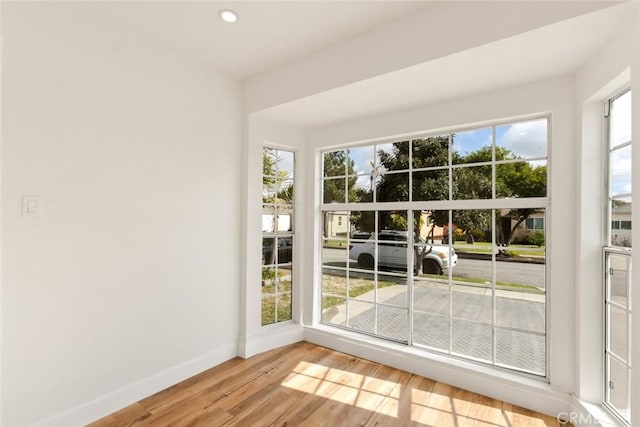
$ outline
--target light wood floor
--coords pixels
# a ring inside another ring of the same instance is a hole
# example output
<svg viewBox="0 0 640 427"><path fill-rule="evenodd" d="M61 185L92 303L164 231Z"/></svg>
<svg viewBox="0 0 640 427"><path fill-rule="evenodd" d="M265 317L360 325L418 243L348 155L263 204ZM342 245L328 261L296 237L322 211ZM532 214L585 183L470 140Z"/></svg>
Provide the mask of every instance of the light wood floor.
<svg viewBox="0 0 640 427"><path fill-rule="evenodd" d="M235 358L149 397L91 424L92 427L113 426L308 426L457 426L558 426L556 419L426 378L305 342L301 342L264 353L248 359Z"/></svg>

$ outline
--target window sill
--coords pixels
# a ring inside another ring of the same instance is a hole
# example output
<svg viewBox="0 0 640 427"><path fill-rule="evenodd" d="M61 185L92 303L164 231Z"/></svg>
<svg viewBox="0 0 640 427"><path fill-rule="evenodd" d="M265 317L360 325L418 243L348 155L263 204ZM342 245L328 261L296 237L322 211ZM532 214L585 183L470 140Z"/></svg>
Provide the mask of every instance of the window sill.
<svg viewBox="0 0 640 427"><path fill-rule="evenodd" d="M573 411L567 414L563 414L565 419L575 425L595 426L604 427L629 427L629 424L628 424L614 416L605 408L602 405L589 402L574 398L573 401Z"/></svg>

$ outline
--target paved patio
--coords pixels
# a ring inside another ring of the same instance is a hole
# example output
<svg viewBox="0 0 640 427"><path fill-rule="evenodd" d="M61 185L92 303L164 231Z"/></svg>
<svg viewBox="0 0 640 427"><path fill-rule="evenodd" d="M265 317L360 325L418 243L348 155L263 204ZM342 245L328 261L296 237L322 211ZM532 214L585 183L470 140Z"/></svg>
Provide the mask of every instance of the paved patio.
<svg viewBox="0 0 640 427"><path fill-rule="evenodd" d="M414 283L413 343L431 347L448 352L451 346L451 352L488 361L492 361L492 290L486 287L454 285L451 294L448 285L441 282L422 279ZM545 370L545 314L544 295L506 290L496 290L496 363L542 374ZM407 340L407 285L394 285L377 290L377 302L386 305L374 304L375 291L371 291L345 303L326 308L323 313L323 321L399 340ZM451 315L453 320L453 331L450 335L450 321ZM508 327L519 331L507 330L500 327ZM375 314L377 309L377 323Z"/></svg>

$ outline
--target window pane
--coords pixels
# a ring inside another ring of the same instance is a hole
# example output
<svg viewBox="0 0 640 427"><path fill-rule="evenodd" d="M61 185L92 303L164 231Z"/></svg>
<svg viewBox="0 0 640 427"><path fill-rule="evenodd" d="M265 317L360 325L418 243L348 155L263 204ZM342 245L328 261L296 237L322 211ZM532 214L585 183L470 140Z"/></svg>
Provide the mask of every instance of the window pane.
<svg viewBox="0 0 640 427"><path fill-rule="evenodd" d="M414 278L414 309L428 315L449 316L449 303L450 305L448 277L431 277L419 276Z"/></svg>
<svg viewBox="0 0 640 427"><path fill-rule="evenodd" d="M447 306L447 314L439 314L416 312L414 310L413 323L413 343L427 346L446 351L449 351L450 323L448 313L448 303Z"/></svg>
<svg viewBox="0 0 640 427"><path fill-rule="evenodd" d="M280 204L293 204L294 189L294 185L292 180L278 180L276 183L277 187L276 190L276 194L275 203Z"/></svg>
<svg viewBox="0 0 640 427"><path fill-rule="evenodd" d="M520 369L542 375L545 371L545 338L544 336L496 328L496 362L506 366Z"/></svg>
<svg viewBox="0 0 640 427"><path fill-rule="evenodd" d="M454 316L452 330L452 352L474 358L491 361L492 349L492 328L490 324L485 324L477 323L463 319L456 319Z"/></svg>
<svg viewBox="0 0 640 427"><path fill-rule="evenodd" d="M538 161L534 162L521 162L498 164L496 166L496 198L517 198L540 197L546 197L547 193L547 176L546 161Z"/></svg>
<svg viewBox="0 0 640 427"><path fill-rule="evenodd" d="M631 223L632 207L631 198L626 198L622 199L616 199L611 201L611 211L612 223L619 223L620 229L611 229L611 244L615 246L631 247L632 243L632 221ZM622 227L623 220L626 224L624 230Z"/></svg>
<svg viewBox="0 0 640 427"><path fill-rule="evenodd" d="M377 296L376 302L401 307L407 307L408 300L407 296L408 292L406 271L401 272L379 273L377 291L376 298Z"/></svg>
<svg viewBox="0 0 640 427"><path fill-rule="evenodd" d="M263 151L263 197L262 220L262 268L261 289L263 296L261 303L261 324L265 325L292 319L291 295L292 286L293 237L294 169L294 152L265 147Z"/></svg>
<svg viewBox="0 0 640 427"><path fill-rule="evenodd" d="M406 308L399 308L382 305L377 305L377 335L403 341L407 341L407 329L408 313Z"/></svg>
<svg viewBox="0 0 640 427"><path fill-rule="evenodd" d="M611 106L610 119L610 147L612 148L624 143L631 141L631 133L632 127L631 114L631 104L632 102L630 90L623 95L613 101Z"/></svg>
<svg viewBox="0 0 640 427"><path fill-rule="evenodd" d="M408 201L409 199L409 173L389 173L381 176L376 184L376 201L381 202Z"/></svg>
<svg viewBox="0 0 640 427"><path fill-rule="evenodd" d="M328 211L323 213L323 237L330 240L324 243L333 246L346 246L346 242L342 241L347 239L349 232L349 215L347 211Z"/></svg>
<svg viewBox="0 0 640 427"><path fill-rule="evenodd" d="M416 201L433 200L449 200L449 172L446 168L439 170L434 170L418 172L414 172L412 178L412 200Z"/></svg>
<svg viewBox="0 0 640 427"><path fill-rule="evenodd" d="M445 166L449 164L449 135L443 135L421 139L412 140L412 154L413 158L412 163L414 169L433 167Z"/></svg>
<svg viewBox="0 0 640 427"><path fill-rule="evenodd" d="M346 163L346 159L347 155L345 150L338 151L330 152L323 154L323 164L324 176L326 177L343 176L347 174Z"/></svg>
<svg viewBox="0 0 640 427"><path fill-rule="evenodd" d="M348 247L345 245L338 244L337 245L338 241L333 241L329 240L324 242L322 253L322 263L324 267L333 267L346 268L348 265Z"/></svg>
<svg viewBox="0 0 640 427"><path fill-rule="evenodd" d="M379 173L389 171L405 170L409 169L409 141L404 141L398 142L376 145L376 171Z"/></svg>
<svg viewBox="0 0 640 427"><path fill-rule="evenodd" d="M375 302L375 295L376 283L374 273L369 273L350 271L349 274L349 288L348 295L349 297L371 302Z"/></svg>
<svg viewBox="0 0 640 427"><path fill-rule="evenodd" d="M386 241L397 241L406 242L408 223L407 211L400 211L378 211L378 239Z"/></svg>
<svg viewBox="0 0 640 427"><path fill-rule="evenodd" d="M262 265L272 265L276 264L277 247L276 243L276 239L272 237L262 238Z"/></svg>
<svg viewBox="0 0 640 427"><path fill-rule="evenodd" d="M322 286L322 293L337 296L347 296L347 284L346 271L342 270L335 269L323 267Z"/></svg>
<svg viewBox="0 0 640 427"><path fill-rule="evenodd" d="M492 293L490 281L488 281L474 286L466 286L454 284L452 294L452 311L454 319L468 320L473 322L491 325L492 321ZM488 273L481 273L478 275L484 275ZM490 261L487 266L491 267Z"/></svg>
<svg viewBox="0 0 640 427"><path fill-rule="evenodd" d="M433 244L435 243L448 244L448 234L450 230L449 217L449 210L437 210L435 211L419 211L420 215L419 226L414 226L418 231L419 236L427 242Z"/></svg>
<svg viewBox="0 0 640 427"><path fill-rule="evenodd" d="M544 293L531 291L527 292L518 292L517 288L501 287L496 292L496 325L498 326L526 331L536 332L541 334L545 334L545 298Z"/></svg>
<svg viewBox="0 0 640 427"><path fill-rule="evenodd" d="M630 194L632 189L631 176L631 146L625 146L625 147L612 151L610 155L611 193L612 196L623 194Z"/></svg>
<svg viewBox="0 0 640 427"><path fill-rule="evenodd" d="M272 267L262 267L262 294L271 294L275 293L276 285L276 268Z"/></svg>
<svg viewBox="0 0 640 427"><path fill-rule="evenodd" d="M277 321L280 322L290 320L292 319L292 309L291 296L290 292L285 294L280 294L276 296L277 302Z"/></svg>
<svg viewBox="0 0 640 427"><path fill-rule="evenodd" d="M626 311L611 304L607 304L607 319L609 328L608 341L608 349L622 360L628 361L628 347L627 343L628 331L628 327Z"/></svg>
<svg viewBox="0 0 640 427"><path fill-rule="evenodd" d="M628 288L630 277L629 265L627 263L627 259L630 257L614 254L609 254L609 259L608 290L607 299L625 307L629 304L628 295Z"/></svg>
<svg viewBox="0 0 640 427"><path fill-rule="evenodd" d="M374 146L369 146L352 148L348 150L349 162L349 174L369 175L373 172L375 165L375 157Z"/></svg>
<svg viewBox="0 0 640 427"><path fill-rule="evenodd" d="M277 173L276 150L272 148L265 147L263 150L263 177L276 177Z"/></svg>
<svg viewBox="0 0 640 427"><path fill-rule="evenodd" d="M261 312L262 314L261 319L261 323L264 327L264 325L272 324L276 322L276 317L275 319L276 314L275 303L276 300L274 295L270 295L268 296L262 296L262 303Z"/></svg>
<svg viewBox="0 0 640 427"><path fill-rule="evenodd" d="M452 170L453 184L453 199L457 200L484 199L490 199L492 196L492 166L479 166L477 167L460 167Z"/></svg>
<svg viewBox="0 0 640 427"><path fill-rule="evenodd" d="M504 209L495 211L496 221L496 243L497 247L496 264L496 324L502 327L534 332L544 335L546 330L545 319L546 255L544 232L523 226L526 221L534 227L543 222L545 210L541 208L535 209ZM536 366L544 367L544 359L538 361ZM516 365L522 368L526 366ZM532 366L529 370L535 370Z"/></svg>
<svg viewBox="0 0 640 427"><path fill-rule="evenodd" d="M348 177L348 183L349 187L348 192L348 202L354 203L363 202L373 202L373 196L374 186L373 179L373 175L361 175L357 176Z"/></svg>
<svg viewBox="0 0 640 427"><path fill-rule="evenodd" d="M275 204L276 196L277 192L276 179L268 177L263 177L263 203Z"/></svg>
<svg viewBox="0 0 640 427"><path fill-rule="evenodd" d="M346 325L347 314L346 307L346 299L328 295L322 295L322 312L321 321L325 323L340 325Z"/></svg>
<svg viewBox="0 0 640 427"><path fill-rule="evenodd" d="M352 225L351 240L367 240L371 238L375 230L375 211L352 211L350 214L350 221Z"/></svg>
<svg viewBox="0 0 640 427"><path fill-rule="evenodd" d="M293 252L293 237L277 237L278 248L277 263L280 264L286 264L292 262Z"/></svg>
<svg viewBox="0 0 640 427"><path fill-rule="evenodd" d="M496 160L511 159L521 159L547 157L547 119L539 119L539 120L510 124L496 127Z"/></svg>
<svg viewBox="0 0 640 427"><path fill-rule="evenodd" d="M337 178L335 179L325 179L323 182L323 203L346 203L345 184L345 178Z"/></svg>
<svg viewBox="0 0 640 427"><path fill-rule="evenodd" d="M375 304L357 300L350 300L348 304L348 326L354 329L370 333L375 333Z"/></svg>
<svg viewBox="0 0 640 427"><path fill-rule="evenodd" d="M452 163L456 164L486 162L492 162L492 144L493 132L492 128L486 128L482 129L472 130L452 134Z"/></svg>
<svg viewBox="0 0 640 427"><path fill-rule="evenodd" d="M278 232L293 232L293 206L288 206L280 205L277 209L277 216Z"/></svg>
<svg viewBox="0 0 640 427"><path fill-rule="evenodd" d="M269 205L265 205L267 206L263 206L262 221L262 233L273 233L275 230L275 206Z"/></svg>
<svg viewBox="0 0 640 427"><path fill-rule="evenodd" d="M629 372L626 367L611 356L607 356L609 368L609 381L607 393L608 401L620 414L628 420L629 419L630 411L628 395L629 385Z"/></svg>
<svg viewBox="0 0 640 427"><path fill-rule="evenodd" d="M402 274L406 274L407 268L407 230L408 224L406 211L380 211L378 214L378 230L377 237L378 241L377 248L378 252L377 265L378 270L387 270Z"/></svg>
<svg viewBox="0 0 640 427"><path fill-rule="evenodd" d="M453 233L452 239L454 242L456 252L469 252L482 255L480 261L485 262L491 260L491 210L454 210L452 213L452 222L448 227ZM482 263L482 268L478 270L474 267L473 271L482 272L481 280L491 280L492 276L485 273L491 269ZM470 260L461 259L459 263Z"/></svg>
<svg viewBox="0 0 640 427"><path fill-rule="evenodd" d="M279 173L279 177L288 179L293 181L294 175L294 154L295 153L281 150L278 150L277 162L277 166Z"/></svg>

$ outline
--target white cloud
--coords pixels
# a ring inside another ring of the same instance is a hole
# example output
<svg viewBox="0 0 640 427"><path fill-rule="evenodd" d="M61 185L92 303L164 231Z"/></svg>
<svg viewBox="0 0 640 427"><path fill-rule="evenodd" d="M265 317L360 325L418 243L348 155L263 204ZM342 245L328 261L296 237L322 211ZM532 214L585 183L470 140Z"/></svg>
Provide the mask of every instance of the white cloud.
<svg viewBox="0 0 640 427"><path fill-rule="evenodd" d="M610 138L612 147L629 141L631 140L631 92L627 92L622 96L613 101L613 104L611 114L611 133Z"/></svg>
<svg viewBox="0 0 640 427"><path fill-rule="evenodd" d="M510 125L506 132L498 137L496 142L497 146L505 147L517 156L525 158L540 157L546 157L547 145L547 120L541 120L519 123Z"/></svg>

